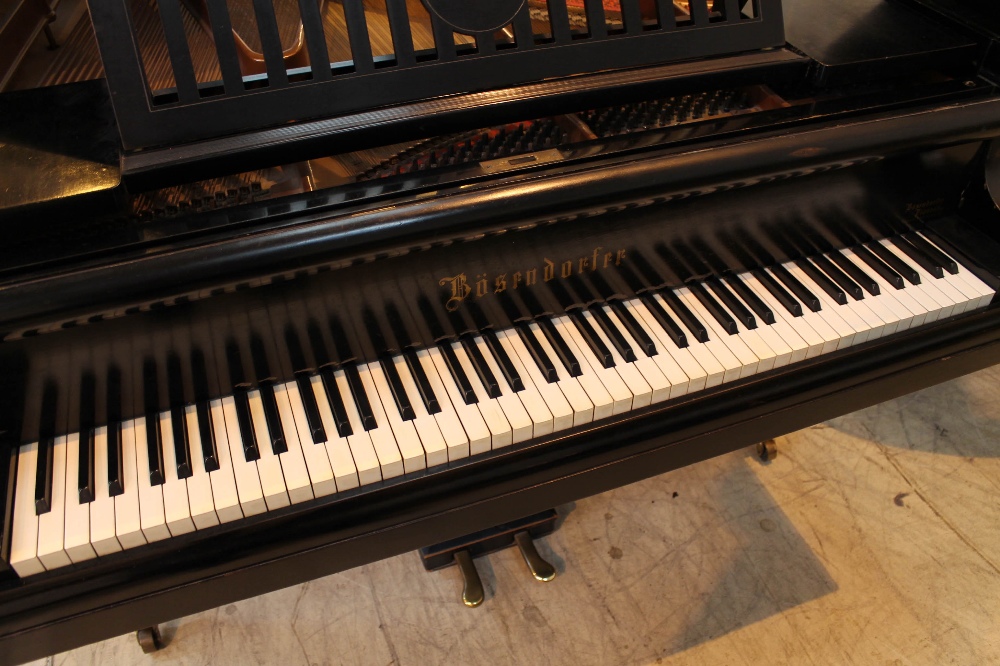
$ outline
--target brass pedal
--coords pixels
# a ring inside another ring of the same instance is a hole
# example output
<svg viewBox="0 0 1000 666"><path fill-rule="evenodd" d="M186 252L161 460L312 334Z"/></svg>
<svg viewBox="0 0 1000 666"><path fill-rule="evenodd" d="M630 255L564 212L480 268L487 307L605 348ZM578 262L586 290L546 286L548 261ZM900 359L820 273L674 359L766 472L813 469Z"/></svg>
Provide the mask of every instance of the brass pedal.
<svg viewBox="0 0 1000 666"><path fill-rule="evenodd" d="M537 514L419 550L425 570L431 571L454 565L458 565L463 577L462 602L469 607L478 607L485 599L485 591L473 559L511 546L517 545L531 574L536 580L546 582L553 580L557 572L553 565L540 556L533 540L554 532L557 513L553 509Z"/></svg>

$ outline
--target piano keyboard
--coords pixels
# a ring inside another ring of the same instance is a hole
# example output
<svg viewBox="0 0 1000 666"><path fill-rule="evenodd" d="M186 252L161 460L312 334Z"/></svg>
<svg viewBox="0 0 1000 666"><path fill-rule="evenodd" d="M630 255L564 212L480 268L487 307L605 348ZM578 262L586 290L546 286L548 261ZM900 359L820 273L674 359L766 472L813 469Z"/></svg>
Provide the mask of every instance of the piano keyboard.
<svg viewBox="0 0 1000 666"><path fill-rule="evenodd" d="M23 445L18 454L10 564L24 577L361 486L512 445L826 354L988 305L995 292L925 236L916 232L765 268L693 282L497 330L485 330L461 340L363 363L298 374L292 382L263 382L227 396Z"/></svg>

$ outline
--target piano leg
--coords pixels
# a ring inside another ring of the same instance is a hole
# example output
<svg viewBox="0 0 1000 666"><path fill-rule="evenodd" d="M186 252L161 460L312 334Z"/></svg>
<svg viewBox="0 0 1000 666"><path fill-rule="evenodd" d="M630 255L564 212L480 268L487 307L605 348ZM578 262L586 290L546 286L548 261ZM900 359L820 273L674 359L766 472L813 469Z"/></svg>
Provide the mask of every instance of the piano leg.
<svg viewBox="0 0 1000 666"><path fill-rule="evenodd" d="M517 544L531 575L537 580L544 582L551 581L556 575L555 567L539 555L534 539L550 534L555 530L558 516L554 508L537 514L421 549L419 553L425 569L431 571L457 564L463 574L464 587L461 599L466 606L475 607L481 604L485 598L484 590L473 559Z"/></svg>
<svg viewBox="0 0 1000 666"><path fill-rule="evenodd" d="M775 441L771 439L756 443L756 454L761 462L765 464L775 459L777 455L777 449Z"/></svg>
<svg viewBox="0 0 1000 666"><path fill-rule="evenodd" d="M136 631L136 638L144 653L149 654L162 649L163 645L160 632L157 625Z"/></svg>

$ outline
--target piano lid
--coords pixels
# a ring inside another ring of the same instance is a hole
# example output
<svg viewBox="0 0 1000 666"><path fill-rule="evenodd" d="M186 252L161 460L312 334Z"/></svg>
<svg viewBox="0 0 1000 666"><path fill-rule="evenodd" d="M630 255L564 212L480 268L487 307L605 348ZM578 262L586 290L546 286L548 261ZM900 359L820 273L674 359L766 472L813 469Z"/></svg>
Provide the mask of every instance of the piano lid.
<svg viewBox="0 0 1000 666"><path fill-rule="evenodd" d="M780 0L591 0L301 0L116 0L89 3L123 144L127 150L173 145L464 92L495 90L532 81L782 46L784 35Z"/></svg>

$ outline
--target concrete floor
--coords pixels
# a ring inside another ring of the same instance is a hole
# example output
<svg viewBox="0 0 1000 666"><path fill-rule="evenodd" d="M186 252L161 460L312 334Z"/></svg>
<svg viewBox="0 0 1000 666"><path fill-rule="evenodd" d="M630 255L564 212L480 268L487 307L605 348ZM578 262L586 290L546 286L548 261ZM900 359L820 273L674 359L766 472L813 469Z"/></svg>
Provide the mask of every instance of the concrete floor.
<svg viewBox="0 0 1000 666"><path fill-rule="evenodd" d="M533 664L879 664L1000 664L1000 366L798 432L778 440L779 457L763 466L744 450L562 507L566 519L560 531L540 542L540 551L558 565L559 577L548 585L532 580L515 550L497 554L477 565L487 587L487 600L479 609L465 609L459 601L460 580L454 569L427 575L413 553L179 620L163 627L169 643L160 653L144 658L131 634L54 657L56 664Z"/></svg>

